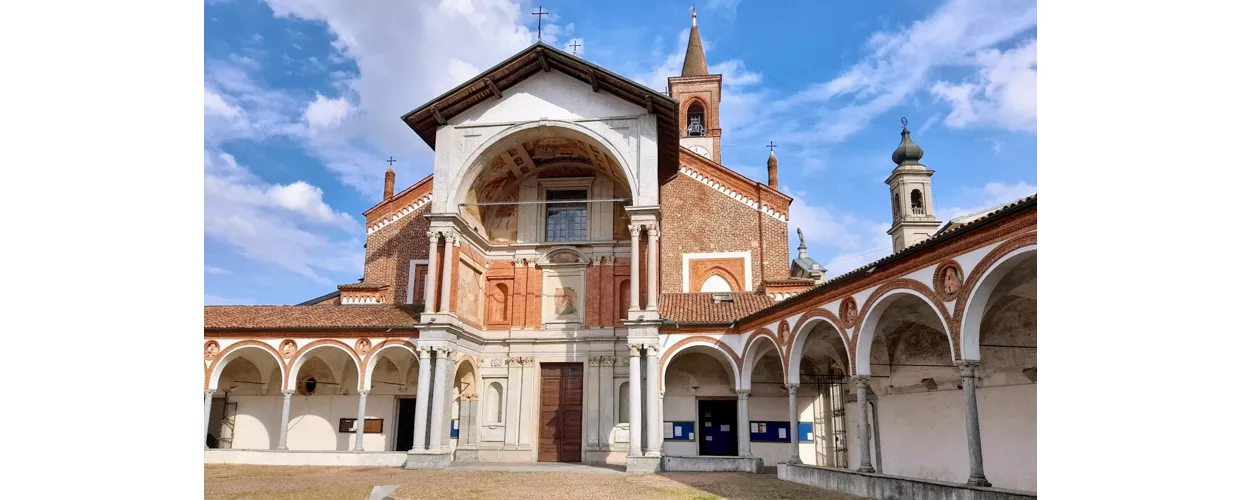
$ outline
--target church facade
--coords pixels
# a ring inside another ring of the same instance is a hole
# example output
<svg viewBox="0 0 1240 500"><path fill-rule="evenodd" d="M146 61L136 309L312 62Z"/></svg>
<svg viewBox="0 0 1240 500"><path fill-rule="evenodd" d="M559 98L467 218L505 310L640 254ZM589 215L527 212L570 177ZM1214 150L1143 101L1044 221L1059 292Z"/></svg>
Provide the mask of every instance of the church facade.
<svg viewBox="0 0 1240 500"><path fill-rule="evenodd" d="M935 218L929 169L920 163L923 151L903 129L889 184L893 254L828 281L802 241L794 258L787 247L790 196L778 190L778 163L772 151L765 182L748 178L723 166L719 112L722 76L709 74L695 21L681 76L669 78L667 93L655 91L540 42L401 117L434 152L434 174L398 192L389 168L382 201L367 212L364 279L297 306L206 306L204 314L204 420L207 462L294 464L366 464L435 469L467 461L608 463L636 471L701 469L758 471L763 465L826 469L1036 492L1036 196L943 223Z"/></svg>

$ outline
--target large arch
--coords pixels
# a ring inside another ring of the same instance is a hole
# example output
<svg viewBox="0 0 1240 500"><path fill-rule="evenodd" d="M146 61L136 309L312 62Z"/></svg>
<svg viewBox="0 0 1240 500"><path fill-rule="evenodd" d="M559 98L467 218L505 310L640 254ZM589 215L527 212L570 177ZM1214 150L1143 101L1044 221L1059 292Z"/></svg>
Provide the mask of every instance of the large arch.
<svg viewBox="0 0 1240 500"><path fill-rule="evenodd" d="M849 347L849 340L846 331L839 320L834 314L827 310L819 308L810 311L801 316L793 330L793 336L788 348L788 354L785 365L788 375L788 383L796 385L800 384L800 375L799 364L804 354L804 349L811 331L823 324L829 325L839 336L845 349L845 356L851 359L852 353Z"/></svg>
<svg viewBox="0 0 1240 500"><path fill-rule="evenodd" d="M285 370L284 390L296 390L295 381L299 370L310 357L311 353L318 350L335 348L341 350L348 358L352 360L356 371L357 389L364 388L362 376L363 376L362 368L364 365L352 348L337 340L331 339L321 339L309 343L299 349L294 355Z"/></svg>
<svg viewBox="0 0 1240 500"><path fill-rule="evenodd" d="M1004 277L1014 268L1030 259L1036 259L1036 235L1029 235L1033 237L1023 237L1017 238L996 248L983 259L970 275L965 285L966 299L957 305L955 319L959 324L959 331L961 359L970 360L980 360L980 343L982 319L995 288Z"/></svg>
<svg viewBox="0 0 1240 500"><path fill-rule="evenodd" d="M784 382L789 384L789 378L786 359L775 337L768 331L763 329L751 335L742 353L741 374L738 390L751 390L754 369L759 359L774 352L778 359Z"/></svg>
<svg viewBox="0 0 1240 500"><path fill-rule="evenodd" d="M489 138L471 152L463 164L467 165L466 169L453 183L447 191L453 195L446 199L446 209L451 212L461 203L465 201L468 190L474 181L489 165L483 159L498 152L497 146L513 140L519 141L528 138L551 137L558 133L581 139L585 139L602 147L605 152L617 163L634 198L638 198L640 185L635 169L631 166L617 147L596 131L576 123L560 120L537 120L514 125L503 130Z"/></svg>
<svg viewBox="0 0 1240 500"><path fill-rule="evenodd" d="M362 387L365 391L371 389L373 385L372 377L376 366L378 362L384 355L383 351L404 350L409 352L413 358L412 368L417 368L418 358L417 345L413 342L402 340L385 340L376 346L368 353L363 363L363 370Z"/></svg>
<svg viewBox="0 0 1240 500"><path fill-rule="evenodd" d="M720 340L708 337L692 337L680 341L669 348L666 355L660 357L661 366L660 371L659 386L661 391L666 391L665 385L667 370L673 359L682 354L693 352L703 353L721 363L728 371L732 379L732 389L740 387L740 370L738 356L727 345L723 344Z"/></svg>
<svg viewBox="0 0 1240 500"><path fill-rule="evenodd" d="M251 340L244 340L230 345L219 353L214 361L206 368L204 389L213 391L218 390L219 378L227 364L238 357L247 355L264 356L261 352L265 352L274 362L281 376L280 387L285 387L287 377L285 365L276 350L267 343Z"/></svg>
<svg viewBox="0 0 1240 500"><path fill-rule="evenodd" d="M947 335L953 361L956 359L956 347L949 333L948 320L945 316L945 308L932 298L933 293L923 284L909 280L897 280L881 287L872 294L862 309L860 323L856 331L851 367L854 375L865 376L871 375L870 360L872 345L879 323L887 309L898 300L909 297L925 303L938 319L938 325L946 336Z"/></svg>

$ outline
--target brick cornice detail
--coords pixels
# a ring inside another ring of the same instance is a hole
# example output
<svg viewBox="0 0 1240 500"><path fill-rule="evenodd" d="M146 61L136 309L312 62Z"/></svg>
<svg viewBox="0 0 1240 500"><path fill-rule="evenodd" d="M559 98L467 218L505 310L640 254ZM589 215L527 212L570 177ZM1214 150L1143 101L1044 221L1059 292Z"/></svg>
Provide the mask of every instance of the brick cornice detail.
<svg viewBox="0 0 1240 500"><path fill-rule="evenodd" d="M701 183L750 208L761 212L775 219L786 223L788 219L787 206L773 205L763 200L761 193L756 193L752 186L741 187L720 175L711 176L709 172L704 173L683 163L680 167L679 172Z"/></svg>

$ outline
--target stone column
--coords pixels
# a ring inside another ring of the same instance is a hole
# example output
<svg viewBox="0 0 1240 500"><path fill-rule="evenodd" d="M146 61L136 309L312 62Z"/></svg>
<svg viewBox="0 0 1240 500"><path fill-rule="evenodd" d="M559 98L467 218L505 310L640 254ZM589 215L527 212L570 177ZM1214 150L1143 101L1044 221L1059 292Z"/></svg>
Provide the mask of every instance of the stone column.
<svg viewBox="0 0 1240 500"><path fill-rule="evenodd" d="M600 404L599 445L602 450L610 450L612 432L617 420L615 412L616 399L614 370L615 356L605 356L600 359Z"/></svg>
<svg viewBox="0 0 1240 500"><path fill-rule="evenodd" d="M642 416L641 407L641 371L640 344L629 344L629 380L628 384L629 408L629 431L630 457L642 457L641 443L642 439L641 428L641 420Z"/></svg>
<svg viewBox="0 0 1240 500"><path fill-rule="evenodd" d="M287 443L287 438L288 424L292 397L295 391L293 390L282 390L283 399L281 423L277 450L288 450Z"/></svg>
<svg viewBox="0 0 1240 500"><path fill-rule="evenodd" d="M366 400L367 396L370 390L359 390L359 397L358 414L356 422L356 440L353 451L358 452L363 452L363 442Z"/></svg>
<svg viewBox="0 0 1240 500"><path fill-rule="evenodd" d="M859 430L860 462L857 471L867 473L874 473L875 471L871 463L870 436L870 426L868 416L869 412L868 407L868 388L869 376L856 376L855 379L858 406Z"/></svg>
<svg viewBox="0 0 1240 500"><path fill-rule="evenodd" d="M748 457L752 456L751 449L750 435L749 402L750 390L737 390L738 400L738 432L739 456L744 457Z"/></svg>
<svg viewBox="0 0 1240 500"><path fill-rule="evenodd" d="M788 464L798 464L802 463L799 457L799 439L798 432L799 414L797 406L797 395L798 385L788 385L788 400L790 420L789 436L790 442L790 451L791 455Z"/></svg>
<svg viewBox="0 0 1240 500"><path fill-rule="evenodd" d="M447 441L444 436L444 431L446 408L445 402L449 395L447 388L451 386L444 381L449 377L448 369L451 362L449 358L450 350L445 347L438 347L436 351L436 356L434 362L434 380L432 408L431 414L430 443L428 448L431 453L441 453L447 450Z"/></svg>
<svg viewBox="0 0 1240 500"><path fill-rule="evenodd" d="M428 413L428 400L430 396L431 370L430 347L418 347L418 382L415 405L414 440L412 449L406 451L423 452L427 451L426 424Z"/></svg>
<svg viewBox="0 0 1240 500"><path fill-rule="evenodd" d="M204 420L204 449L209 449L209 447L206 443L205 440L209 432L209 426L212 402L214 390L204 390L205 399Z"/></svg>
<svg viewBox="0 0 1240 500"><path fill-rule="evenodd" d="M450 301L452 290L452 270L455 266L453 255L453 248L459 246L460 242L458 235L445 235L444 262L441 279L440 294L440 301L438 312L445 313L449 312Z"/></svg>
<svg viewBox="0 0 1240 500"><path fill-rule="evenodd" d="M635 223L629 225L629 229L631 236L630 280L630 311L636 311L641 309L640 304L640 297L639 260L640 256L639 247L639 243L641 231L641 225Z"/></svg>
<svg viewBox="0 0 1240 500"><path fill-rule="evenodd" d="M646 441L648 449L646 455L657 457L661 455L661 441L660 436L662 428L662 424L660 420L659 389L658 375L659 367L658 347L652 344L646 346L646 397Z"/></svg>
<svg viewBox="0 0 1240 500"><path fill-rule="evenodd" d="M602 399L601 387L599 374L600 370L600 357L591 356L588 361L588 366L585 376L584 398L586 418L586 450L593 451L599 449L599 429L600 425L599 416L599 403Z"/></svg>
<svg viewBox="0 0 1240 500"><path fill-rule="evenodd" d="M658 280L658 250L657 245L659 237L659 231L657 223L652 222L647 228L648 240L648 264L646 280L647 280L647 311L658 311L658 292L657 288Z"/></svg>
<svg viewBox="0 0 1240 500"><path fill-rule="evenodd" d="M965 400L965 412L966 428L969 457L970 474L967 484L973 486L980 486L987 487L992 485L984 475L978 411L976 396L976 371L979 361L964 360L956 363L960 369Z"/></svg>
<svg viewBox="0 0 1240 500"><path fill-rule="evenodd" d="M437 266L438 244L440 237L438 232L429 230L426 234L429 240L429 257L427 269L427 276L424 293L424 311L428 313L436 311L433 307L437 282L436 267Z"/></svg>

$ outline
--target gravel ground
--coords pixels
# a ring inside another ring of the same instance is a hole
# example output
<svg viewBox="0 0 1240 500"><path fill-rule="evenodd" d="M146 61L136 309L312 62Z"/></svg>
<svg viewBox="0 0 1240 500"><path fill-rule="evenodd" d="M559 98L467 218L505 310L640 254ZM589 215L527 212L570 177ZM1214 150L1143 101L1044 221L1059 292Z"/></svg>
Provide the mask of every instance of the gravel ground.
<svg viewBox="0 0 1240 500"><path fill-rule="evenodd" d="M259 500L366 500L373 487L379 485L402 485L392 496L397 499L535 499L539 500L572 499L609 500L662 498L684 500L730 499L831 500L862 500L857 497L778 480L775 476L737 473L592 474L563 472L443 471L427 471L380 467L301 467L234 465L205 465L205 500Z"/></svg>

